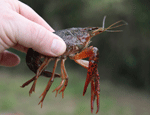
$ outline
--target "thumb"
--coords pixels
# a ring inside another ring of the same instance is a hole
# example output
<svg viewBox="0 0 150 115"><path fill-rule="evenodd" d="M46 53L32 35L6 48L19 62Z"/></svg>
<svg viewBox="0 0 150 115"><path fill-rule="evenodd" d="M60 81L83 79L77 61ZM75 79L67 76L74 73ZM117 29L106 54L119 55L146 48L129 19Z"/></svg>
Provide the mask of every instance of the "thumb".
<svg viewBox="0 0 150 115"><path fill-rule="evenodd" d="M28 48L32 48L36 51L42 54L52 56L58 56L64 53L66 49L66 45L62 39L58 36L48 30L42 26L30 20L29 20L21 15L13 11L9 14L7 15L10 17L5 17L5 18L2 24L4 32L3 33L7 34L3 36L6 38L5 39L8 41L5 42L13 42L13 44L11 43L7 43L6 45L10 44L13 45L18 44ZM8 40L6 39L7 36L10 40ZM5 46L4 44L3 46ZM6 49L5 47L4 49Z"/></svg>
<svg viewBox="0 0 150 115"><path fill-rule="evenodd" d="M43 54L48 55L54 56L58 56L64 53L66 49L66 45L62 39L58 36L48 30L42 26L25 18L18 14L16 15L19 15L16 24L15 22L16 35L15 33L16 37L15 36L17 43L22 45L26 47L32 48L36 51Z"/></svg>
<svg viewBox="0 0 150 115"><path fill-rule="evenodd" d="M60 37L46 29L42 26L37 24L37 23L32 22L27 20L25 24L17 27L20 29L18 33L16 37L17 43L29 48L33 48L36 51L45 55L56 56L58 56L64 53L66 49L66 45L62 39ZM21 20L20 23L22 23Z"/></svg>

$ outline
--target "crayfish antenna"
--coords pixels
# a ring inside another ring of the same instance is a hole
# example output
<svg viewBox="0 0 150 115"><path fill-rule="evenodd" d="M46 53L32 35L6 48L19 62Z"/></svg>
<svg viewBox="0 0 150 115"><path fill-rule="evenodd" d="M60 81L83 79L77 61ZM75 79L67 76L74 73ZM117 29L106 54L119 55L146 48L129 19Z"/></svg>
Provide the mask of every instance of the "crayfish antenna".
<svg viewBox="0 0 150 115"><path fill-rule="evenodd" d="M102 24L102 27L103 31L112 32L122 32L122 30L109 30L111 29L119 27L124 25L128 25L128 23L123 20L118 21L110 25L109 27L105 28L105 24L106 16L104 16ZM120 23L122 22L123 23L119 25L115 25Z"/></svg>
<svg viewBox="0 0 150 115"><path fill-rule="evenodd" d="M104 31L111 32L121 32L123 30L109 30L111 29L119 27L124 25L128 25L128 23L123 20L119 20L121 21L118 21L114 23L108 27L104 29ZM122 24L118 25L117 24L121 23L122 21Z"/></svg>
<svg viewBox="0 0 150 115"><path fill-rule="evenodd" d="M106 16L104 16L102 26L103 30L105 28L105 24Z"/></svg>

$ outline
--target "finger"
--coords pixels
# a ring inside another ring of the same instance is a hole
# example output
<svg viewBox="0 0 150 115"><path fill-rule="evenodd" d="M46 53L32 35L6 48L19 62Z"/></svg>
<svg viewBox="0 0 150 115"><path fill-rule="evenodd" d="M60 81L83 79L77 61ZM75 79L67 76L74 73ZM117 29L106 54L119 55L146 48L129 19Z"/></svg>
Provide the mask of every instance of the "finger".
<svg viewBox="0 0 150 115"><path fill-rule="evenodd" d="M25 4L19 1L19 6L18 4L19 8L18 13L30 20L37 23L41 25L47 29L52 32L54 32L54 30L48 25L46 21L44 21L44 19L39 16L34 10Z"/></svg>
<svg viewBox="0 0 150 115"><path fill-rule="evenodd" d="M16 45L11 48L13 48L22 52L27 53L28 49L29 48L22 46L24 45L17 44Z"/></svg>
<svg viewBox="0 0 150 115"><path fill-rule="evenodd" d="M10 67L18 65L20 63L20 59L17 55L7 51L3 51L5 52L0 53L0 65Z"/></svg>
<svg viewBox="0 0 150 115"><path fill-rule="evenodd" d="M0 25L4 28L1 32L1 33L5 33L5 35L1 34L3 35L0 36L4 42L2 43L6 43L10 45L8 46L13 45L8 43L9 42L13 42L14 44L18 44L17 43L24 46L25 47L32 48L36 51L45 55L56 56L58 56L64 53L66 49L66 45L62 39L60 37L49 31L47 29L40 25L36 23L31 21L19 14L13 11L7 16L7 14L3 20L7 20L8 21L3 21L2 25ZM5 38L8 37L7 39ZM7 48L2 48L5 49ZM3 46L5 46L4 44ZM8 40L9 39L11 40Z"/></svg>

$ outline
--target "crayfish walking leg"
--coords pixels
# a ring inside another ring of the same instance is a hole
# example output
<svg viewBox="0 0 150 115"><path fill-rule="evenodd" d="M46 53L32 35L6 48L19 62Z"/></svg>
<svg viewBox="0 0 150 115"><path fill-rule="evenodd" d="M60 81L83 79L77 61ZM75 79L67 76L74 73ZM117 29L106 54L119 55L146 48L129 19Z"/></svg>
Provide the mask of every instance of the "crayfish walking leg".
<svg viewBox="0 0 150 115"><path fill-rule="evenodd" d="M37 79L36 76L38 75L46 77L50 77L52 76L52 72L45 70L45 69L47 65L50 60L48 62L48 57L42 55L35 51L31 48L29 48L26 56L26 61L27 65L30 69L31 70L37 75L35 76L26 82L21 86L19 86L23 88L28 85L36 79ZM60 75L55 73L54 77L56 77L60 78ZM44 61L41 60L43 57L46 58ZM40 73L38 72L39 70L40 72ZM44 69L41 69L42 68Z"/></svg>
<svg viewBox="0 0 150 115"><path fill-rule="evenodd" d="M65 68L65 61L66 59L63 59L61 60L61 78L62 78L62 80L60 84L55 90L53 90L53 92L56 91L56 95L55 95L55 98L57 96L58 92L59 91L60 94L62 92L62 99L64 97L64 91L67 86L68 83L68 76ZM60 88L62 89L60 90ZM63 87L62 86L63 86ZM62 87L62 88L61 88ZM60 90L60 91L59 90Z"/></svg>
<svg viewBox="0 0 150 115"><path fill-rule="evenodd" d="M38 69L35 77L34 80L33 84L29 92L29 94L30 96L32 92L35 91L35 86L38 78L42 72L46 67L51 60L51 58L46 57L42 64L41 65Z"/></svg>
<svg viewBox="0 0 150 115"><path fill-rule="evenodd" d="M41 102L41 109L43 105L43 101L45 97L51 86L54 80L54 77L57 64L59 60L57 57L55 60L55 63L53 69L52 75L44 91L40 96L41 97L42 95L42 98L40 102L39 101L39 105Z"/></svg>

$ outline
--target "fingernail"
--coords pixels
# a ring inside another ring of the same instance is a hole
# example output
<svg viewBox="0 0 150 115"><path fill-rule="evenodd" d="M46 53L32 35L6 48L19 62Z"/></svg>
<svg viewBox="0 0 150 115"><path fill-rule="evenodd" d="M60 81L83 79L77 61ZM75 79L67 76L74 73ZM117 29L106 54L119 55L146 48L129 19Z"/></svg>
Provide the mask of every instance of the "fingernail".
<svg viewBox="0 0 150 115"><path fill-rule="evenodd" d="M51 46L51 52L54 53L55 56L58 56L64 53L66 49L66 47L65 43L61 40L58 39L54 39Z"/></svg>

